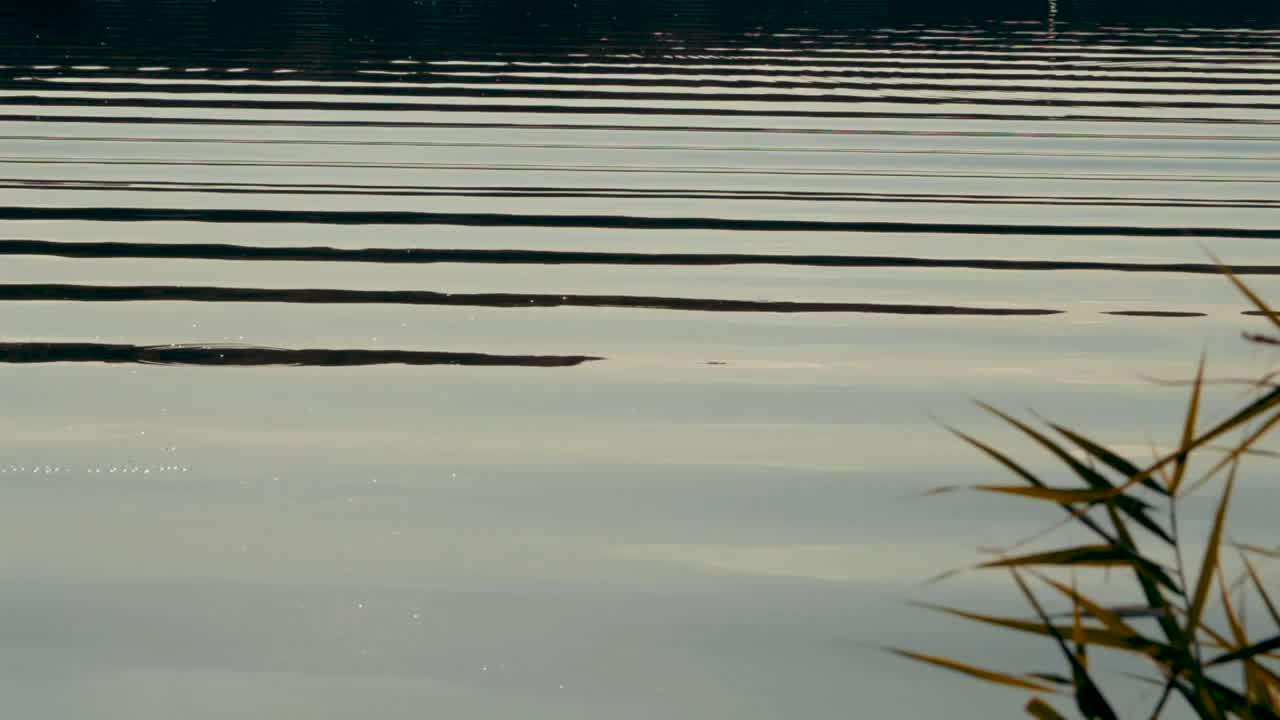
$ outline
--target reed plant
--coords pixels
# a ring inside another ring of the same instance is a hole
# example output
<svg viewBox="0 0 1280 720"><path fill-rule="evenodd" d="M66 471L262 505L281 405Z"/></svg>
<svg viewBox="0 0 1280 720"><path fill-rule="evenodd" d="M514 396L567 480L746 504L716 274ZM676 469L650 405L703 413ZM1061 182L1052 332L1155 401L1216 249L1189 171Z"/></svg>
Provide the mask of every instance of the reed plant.
<svg viewBox="0 0 1280 720"><path fill-rule="evenodd" d="M1090 655L1094 650L1134 657L1147 671L1126 675L1151 685L1152 707L1141 716L1158 719L1181 703L1194 717L1212 719L1280 720L1280 617L1274 588L1268 590L1263 563L1280 557L1280 550L1229 540L1228 517L1241 463L1247 456L1270 454L1258 447L1280 422L1280 386L1271 374L1255 381L1256 390L1223 420L1203 423L1201 407L1206 365L1202 354L1176 446L1140 463L1077 431L1056 423L1032 424L988 405L983 406L1064 466L1069 482L1050 482L996 447L958 430L951 431L1011 473L1019 483L980 485L976 490L1055 506L1065 516L1033 540L1042 543L1057 529L1070 525L1086 541L1043 551L1026 550L1023 541L975 567L1006 572L1030 608L1027 617L1005 617L934 605L926 607L978 623L1045 638L1061 653L1066 672L1003 673L958 660L902 649L891 652L984 681L1031 692L1024 711L1039 720L1060 720L1070 705L1086 720L1117 720L1116 702L1102 687ZM1215 509L1205 537L1192 539L1179 532L1179 517L1187 494L1216 487ZM1132 577L1135 602L1106 602L1079 589L1081 576L1099 572ZM1225 275L1279 332L1280 316L1224 266ZM1250 628L1247 607L1259 608L1252 624L1269 628L1259 634ZM1246 335L1253 342L1280 344L1270 335ZM1202 540L1204 549L1185 559ZM1053 695L1067 700L1052 705Z"/></svg>

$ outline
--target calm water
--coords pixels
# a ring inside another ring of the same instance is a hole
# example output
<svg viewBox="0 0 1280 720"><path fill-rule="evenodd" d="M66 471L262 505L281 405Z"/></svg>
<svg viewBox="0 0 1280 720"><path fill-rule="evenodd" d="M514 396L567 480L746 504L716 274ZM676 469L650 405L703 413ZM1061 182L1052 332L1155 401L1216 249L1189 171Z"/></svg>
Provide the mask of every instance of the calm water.
<svg viewBox="0 0 1280 720"><path fill-rule="evenodd" d="M169 3L145 13L100 1L69 15L34 8L0 10L0 342L0 597L0 690L7 716L29 718L639 718L1016 717L1021 699L885 657L872 647L889 642L1019 667L1035 649L900 606L915 581L973 559L975 546L1011 541L1048 519L966 497L920 498L926 488L1000 477L940 429L939 420L1008 440L969 400L1035 408L1144 456L1149 431L1171 439L1184 391L1155 389L1144 377L1185 378L1205 344L1220 375L1250 375L1276 358L1237 339L1258 323L1207 263L1206 248L1240 266L1262 293L1280 298L1280 24L1268 17L1108 19L1038 7L987 17L900 17L874 2L846 9L660 2L616 12L599 3L529 10L476 3L380 3L378 12L342 3ZM1014 606L1000 580L968 577L934 592L984 607ZM1254 541L1276 540L1269 512L1280 492L1259 485L1236 519Z"/></svg>

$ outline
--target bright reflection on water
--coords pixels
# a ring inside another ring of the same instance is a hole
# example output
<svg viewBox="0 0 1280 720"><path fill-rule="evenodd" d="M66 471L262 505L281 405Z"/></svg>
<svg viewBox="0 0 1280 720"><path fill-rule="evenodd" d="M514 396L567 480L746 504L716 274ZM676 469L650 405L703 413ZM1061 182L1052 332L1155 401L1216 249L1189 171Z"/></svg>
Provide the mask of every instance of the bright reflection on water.
<svg viewBox="0 0 1280 720"><path fill-rule="evenodd" d="M892 643L1019 668L1057 669L1038 645L987 635L900 605L918 580L973 560L975 547L1011 541L1050 520L1009 504L923 491L1000 477L941 429L936 418L1009 442L969 399L1037 409L1145 457L1148 428L1169 442L1185 391L1152 387L1143 377L1186 378L1203 345L1220 375L1251 376L1276 359L1238 336L1258 325L1206 261L1205 247L1235 263L1262 292L1276 297L1280 56L1276 18L1130 13L1083 4L898 10L876 2L815 10L803 3L508 6L497 3L163 3L142 15L119 3L87 2L75 18L31 6L0 11L5 50L0 76L0 307L3 313L0 442L0 692L10 717L751 718L1013 717L1022 700L889 658L874 647ZM997 579L963 577L928 593L988 610L1023 611ZM1247 486L1235 522L1255 542L1274 541L1275 489Z"/></svg>

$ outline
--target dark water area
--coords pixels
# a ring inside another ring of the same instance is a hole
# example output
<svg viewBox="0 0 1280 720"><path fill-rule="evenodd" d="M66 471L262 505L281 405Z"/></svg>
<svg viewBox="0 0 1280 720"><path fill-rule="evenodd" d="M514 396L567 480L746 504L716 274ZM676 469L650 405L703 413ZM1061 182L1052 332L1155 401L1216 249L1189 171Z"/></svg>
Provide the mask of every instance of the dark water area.
<svg viewBox="0 0 1280 720"><path fill-rule="evenodd" d="M1232 264L1265 297L1280 297L1280 5L1252 0L1135 2L497 1L106 2L0 3L0 403L0 707L19 718L638 718L1015 717L1023 700L889 658L875 646L898 644L1016 669L1045 660L1034 645L977 633L902 605L920 581L1050 522L1015 504L921 496L931 488L1004 479L939 426L944 421L998 442L1011 441L970 400L1038 410L1139 457L1176 438L1186 390L1150 381L1186 379L1204 346L1221 377L1252 377L1274 365L1274 350L1240 337L1265 328L1218 273L1210 253ZM985 610L1024 613L997 578L962 577L935 592ZM1238 529L1260 544L1275 543L1275 490L1259 487L1236 506Z"/></svg>

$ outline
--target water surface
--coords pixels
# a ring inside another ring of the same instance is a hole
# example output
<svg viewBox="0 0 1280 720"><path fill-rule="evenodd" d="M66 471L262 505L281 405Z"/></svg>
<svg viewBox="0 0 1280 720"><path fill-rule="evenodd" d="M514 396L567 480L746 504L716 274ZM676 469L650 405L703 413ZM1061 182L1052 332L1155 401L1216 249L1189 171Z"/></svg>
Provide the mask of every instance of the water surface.
<svg viewBox="0 0 1280 720"><path fill-rule="evenodd" d="M1279 295L1280 25L1261 15L1102 15L1088 4L911 15L874 2L834 8L655 3L649 7L388 3L377 12L339 3L170 3L146 13L101 1L69 19L34 9L6 9L0 87L0 390L6 409L0 427L0 690L15 714L30 718L293 717L622 718L1013 717L1020 700L888 658L871 647L889 642L1018 665L1035 653L900 606L912 583L1049 520L960 496L921 499L924 489L999 477L940 428L938 419L1009 440L969 399L1038 409L1144 457L1148 429L1172 439L1184 391L1154 388L1143 376L1186 378L1205 344L1222 375L1251 375L1275 359L1238 335L1261 327L1212 267L1206 249L1231 261L1264 294ZM943 592L986 607L1014 604L997 580L963 579ZM1237 521L1264 543L1275 490L1258 486Z"/></svg>

